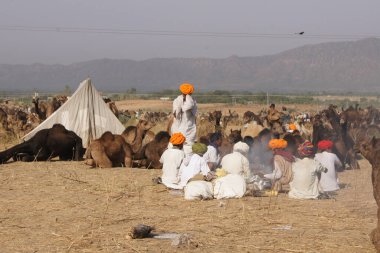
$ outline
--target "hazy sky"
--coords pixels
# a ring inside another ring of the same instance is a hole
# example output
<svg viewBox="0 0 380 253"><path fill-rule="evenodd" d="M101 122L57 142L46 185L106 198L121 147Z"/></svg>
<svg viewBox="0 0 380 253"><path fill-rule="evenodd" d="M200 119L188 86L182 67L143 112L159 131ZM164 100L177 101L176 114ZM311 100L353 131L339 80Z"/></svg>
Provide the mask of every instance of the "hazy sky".
<svg viewBox="0 0 380 253"><path fill-rule="evenodd" d="M125 58L138 60L159 57L203 57L224 58L232 55L251 56L271 54L306 44L334 41L333 36L364 37L371 35L380 37L380 0L204 0L84 0L0 0L0 63L18 64L41 63L53 63L66 64L100 58ZM119 34L110 31L117 29L130 30L175 31L190 35L190 32L223 33L248 33L256 36L229 38L215 36L209 37ZM91 28L95 29L102 28L109 34L83 33ZM50 32L28 31L42 27L57 28L56 31ZM82 28L78 33L65 32L65 28ZM259 34L275 34L275 37L255 37ZM15 31L14 26L22 26L25 31ZM293 34L305 30L304 36ZM307 35L317 35L316 38L307 38ZM282 34L290 34L283 38Z"/></svg>

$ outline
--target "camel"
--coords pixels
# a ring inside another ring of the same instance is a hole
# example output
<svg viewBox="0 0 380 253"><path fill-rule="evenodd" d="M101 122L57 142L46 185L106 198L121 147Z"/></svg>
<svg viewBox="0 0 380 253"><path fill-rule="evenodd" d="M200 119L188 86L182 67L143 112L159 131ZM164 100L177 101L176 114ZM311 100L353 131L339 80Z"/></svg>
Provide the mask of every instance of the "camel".
<svg viewBox="0 0 380 253"><path fill-rule="evenodd" d="M341 160L342 164L349 164L351 168L355 169L359 169L360 167L356 159L356 154L354 151L354 142L349 134L348 123L344 120L340 118L334 106L329 106L329 108L321 112L320 115L316 115L313 120L313 135L312 142L315 148L320 140L328 139L334 142L334 146L333 151L338 157Z"/></svg>
<svg viewBox="0 0 380 253"><path fill-rule="evenodd" d="M197 138L198 140L202 139L206 136L211 133L217 132L221 132L222 128L220 124L222 116L222 112L220 111L213 111L215 112L210 112L207 116L203 116L198 120L197 121Z"/></svg>
<svg viewBox="0 0 380 253"><path fill-rule="evenodd" d="M145 146L144 151L145 160L144 164L148 169L151 168L160 169L162 168L162 164L160 162L160 158L163 153L167 148L169 143L170 137L169 133L164 131L160 131L155 137L154 140L150 142Z"/></svg>
<svg viewBox="0 0 380 253"><path fill-rule="evenodd" d="M368 139L362 142L360 146L360 151L363 156L369 161L372 166L372 176L373 194L377 204L378 208L377 214L378 220L377 227L372 231L371 236L372 242L376 248L377 252L380 252L380 219L379 221L380 215L380 172L379 174L380 166L380 138L373 137L372 139Z"/></svg>
<svg viewBox="0 0 380 253"><path fill-rule="evenodd" d="M223 138L222 143L222 144L220 147L220 153L221 157L232 152L234 144L238 142L243 140L242 136L241 135L241 130L230 130L230 134L227 138Z"/></svg>
<svg viewBox="0 0 380 253"><path fill-rule="evenodd" d="M118 167L132 167L132 151L130 145L126 143L125 139L120 135L115 135L108 131L103 133L101 137L91 142L86 152L86 159L85 164L95 167L105 168Z"/></svg>
<svg viewBox="0 0 380 253"><path fill-rule="evenodd" d="M6 112L1 108L0 109L0 125L4 130L8 130L8 121L7 117L8 117Z"/></svg>
<svg viewBox="0 0 380 253"><path fill-rule="evenodd" d="M52 99L52 101L46 102L40 102L38 97L33 97L32 103L34 104L35 113L38 115L41 121L45 120L47 118L55 112L63 103L67 101L67 97L65 96L57 96Z"/></svg>
<svg viewBox="0 0 380 253"><path fill-rule="evenodd" d="M58 156L62 160L72 160L79 161L83 156L84 150L82 144L82 139L73 132L68 130L62 124L55 124L52 128L40 130L32 138L27 141L17 145L0 153L0 163L6 163L12 156L14 160L18 158L23 161L31 161L35 160L40 161L45 161Z"/></svg>
<svg viewBox="0 0 380 253"><path fill-rule="evenodd" d="M41 121L45 120L47 117L47 107L46 103L40 103L38 97L33 97L32 103L34 104L35 113L36 113Z"/></svg>
<svg viewBox="0 0 380 253"><path fill-rule="evenodd" d="M151 128L155 126L156 125L152 122L146 120L140 119L136 126L130 126L125 129L122 134L121 134L127 143L131 146L132 152L134 159L139 160L142 156L143 158L143 140L146 134Z"/></svg>
<svg viewBox="0 0 380 253"><path fill-rule="evenodd" d="M259 124L262 125L262 123L260 117L256 115L256 114L251 111L246 111L243 116L243 124L247 124L251 122L252 121L256 121L258 125Z"/></svg>

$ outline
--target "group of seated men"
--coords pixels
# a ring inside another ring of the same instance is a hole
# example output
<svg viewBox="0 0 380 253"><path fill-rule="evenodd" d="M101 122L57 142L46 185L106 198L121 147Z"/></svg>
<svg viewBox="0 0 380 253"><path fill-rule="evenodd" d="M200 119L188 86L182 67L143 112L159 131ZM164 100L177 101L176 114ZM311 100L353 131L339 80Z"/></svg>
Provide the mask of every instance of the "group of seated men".
<svg viewBox="0 0 380 253"><path fill-rule="evenodd" d="M173 189L184 189L186 199L186 192L198 188L195 192L201 195L200 187L204 187L206 192L211 191L214 195L219 194L217 198L242 197L245 193L247 184L264 180L269 181L272 191L283 192L287 189L289 198L304 199L316 199L339 189L338 180L336 170L342 165L339 159L332 151L333 143L328 140L319 141L316 155L315 149L311 142L306 140L298 146L296 156L286 149L288 142L283 139L274 139L270 140L267 148L273 151L273 169L271 173L263 173L255 171L250 165L249 158L252 154L248 145L240 141L234 144L232 153L228 154L221 158L219 148L222 142L222 137L220 133L211 134L209 146L198 142L192 145L192 155L187 158L183 150L183 146L186 140L182 133L174 133L171 137L168 149L162 155L160 161L163 165L161 181L166 187ZM230 195L225 192L243 192ZM213 181L214 189L212 185L209 181ZM197 196L204 199L204 196Z"/></svg>

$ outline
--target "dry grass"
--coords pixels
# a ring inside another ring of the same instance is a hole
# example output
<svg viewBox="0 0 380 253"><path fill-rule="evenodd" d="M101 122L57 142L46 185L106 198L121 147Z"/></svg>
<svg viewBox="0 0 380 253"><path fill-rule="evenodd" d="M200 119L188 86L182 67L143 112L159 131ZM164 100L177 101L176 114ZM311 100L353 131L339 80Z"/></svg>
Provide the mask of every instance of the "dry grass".
<svg viewBox="0 0 380 253"><path fill-rule="evenodd" d="M18 162L0 165L0 238L1 252L174 252L179 250L171 246L170 241L154 239L128 240L126 236L132 226L141 223L155 226L159 232L174 232L191 234L197 245L185 246L181 251L188 252L375 252L368 235L376 224L376 205L372 195L372 187L370 181L370 165L365 161L361 161L362 171L347 171L340 174L341 182L350 186L341 190L335 200L302 201L288 199L287 195L271 198L248 197L233 200L185 201L182 197L172 194L161 185L153 185L150 179L159 175L161 171L118 168L102 170L98 169L91 169L79 162L55 162L25 163ZM290 226L290 230L282 230L283 226Z"/></svg>
<svg viewBox="0 0 380 253"><path fill-rule="evenodd" d="M116 104L119 109L126 110L137 110L141 109L145 111L165 111L167 112L172 110L172 101L150 100L124 100L122 101L116 101ZM258 112L262 109L267 109L267 105L250 104L252 105L239 105L241 104L233 105L221 103L215 103L213 104L198 104L198 108L201 112L205 112L217 110L222 110L223 114L227 114L229 109L237 112L241 115L248 110L250 110L254 112ZM328 104L324 105L300 104L286 104L285 106L290 110L302 111L315 112L320 110L329 105ZM282 104L277 104L276 106L281 109Z"/></svg>
<svg viewBox="0 0 380 253"><path fill-rule="evenodd" d="M362 160L360 171L347 171L339 174L342 183L350 186L341 190L335 200L321 200L309 201L291 200L284 194L271 198L246 197L242 199L201 201L190 202L177 195L173 194L161 185L153 185L151 179L160 175L160 170L146 170L119 168L109 169L90 169L81 162L39 162L27 163L17 162L0 165L0 252L178 252L177 248L172 247L170 241L154 239L128 240L126 237L131 227L140 223L155 226L158 232L190 233L197 247L193 244L179 250L183 252L375 252L368 235L376 225L376 204L373 198L370 176L371 169L367 161ZM221 108L226 113L229 108L241 113L247 110L259 111L261 106L200 105L200 110L209 111ZM146 110L170 110L171 102L161 101L157 104L143 100ZM124 109L136 110L141 108L141 101L126 101ZM6 145L1 139L0 151L18 142L14 139ZM155 132L167 128L164 122L154 128ZM305 105L297 110L313 110L312 106Z"/></svg>

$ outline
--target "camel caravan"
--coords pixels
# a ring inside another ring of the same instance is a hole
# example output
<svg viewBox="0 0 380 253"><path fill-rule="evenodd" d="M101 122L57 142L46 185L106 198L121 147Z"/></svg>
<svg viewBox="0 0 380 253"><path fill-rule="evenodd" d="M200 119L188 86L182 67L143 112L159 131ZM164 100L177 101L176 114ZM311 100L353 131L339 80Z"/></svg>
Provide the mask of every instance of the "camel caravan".
<svg viewBox="0 0 380 253"><path fill-rule="evenodd" d="M163 185L169 189L183 191L185 200L206 199L240 198L248 194L256 196L275 196L280 193L286 193L290 198L303 199L320 199L331 198L339 192L338 172L348 169L361 169L357 160L364 156L371 164L373 191L376 202L380 205L380 159L380 111L373 107L364 108L352 107L341 109L333 105L317 113L301 112L289 112L285 106L278 110L275 104L258 112L247 111L242 115L230 110L226 114L219 110L208 112L198 112L197 104L193 96L194 89L191 84L182 84L179 89L181 93L174 99L172 113L119 110L109 98L102 97L88 79L81 83L76 92L69 98L62 96L56 97L48 103L39 101L38 97L33 97L34 108L10 107L0 107L0 127L6 131L23 133L22 142L0 153L0 163L5 163L12 159L16 161L48 161L56 157L62 160L84 161L87 165L97 168L123 167L153 169L162 169L162 176L152 179L154 183ZM380 223L372 235L374 244L380 251ZM126 127L121 122L126 123L130 118L138 119L136 124ZM165 131L152 131L157 124L165 124Z"/></svg>

